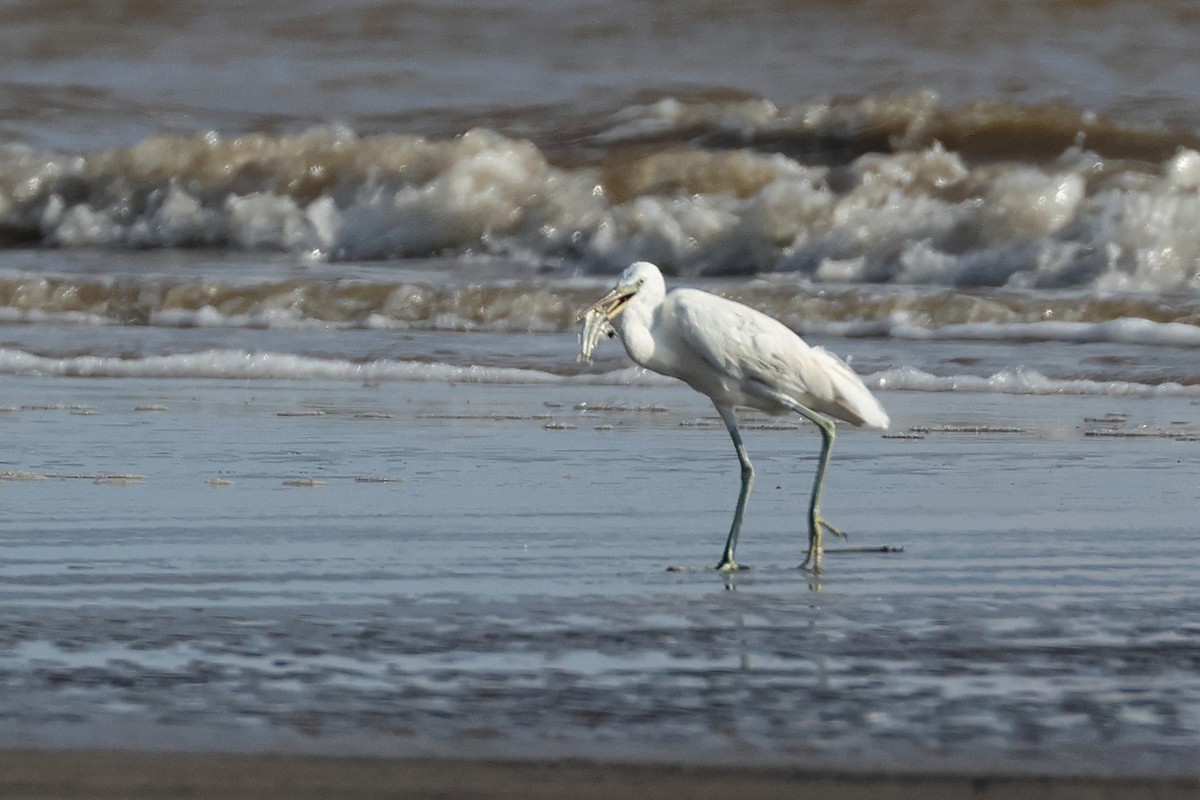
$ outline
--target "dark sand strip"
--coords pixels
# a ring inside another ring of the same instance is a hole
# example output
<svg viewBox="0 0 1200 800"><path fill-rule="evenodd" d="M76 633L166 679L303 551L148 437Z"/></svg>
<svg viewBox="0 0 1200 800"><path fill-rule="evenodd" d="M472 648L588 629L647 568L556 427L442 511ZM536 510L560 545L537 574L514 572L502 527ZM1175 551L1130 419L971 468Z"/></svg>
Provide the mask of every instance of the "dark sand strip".
<svg viewBox="0 0 1200 800"><path fill-rule="evenodd" d="M322 798L591 798L646 797L726 800L807 796L830 800L950 800L958 798L987 798L991 800L1090 800L1094 799L1159 800L1200 797L1200 778L1102 778L859 774L774 768L749 769L566 762L539 763L425 759L401 760L265 755L107 753L70 751L0 751L0 796L7 798L252 798L256 800Z"/></svg>

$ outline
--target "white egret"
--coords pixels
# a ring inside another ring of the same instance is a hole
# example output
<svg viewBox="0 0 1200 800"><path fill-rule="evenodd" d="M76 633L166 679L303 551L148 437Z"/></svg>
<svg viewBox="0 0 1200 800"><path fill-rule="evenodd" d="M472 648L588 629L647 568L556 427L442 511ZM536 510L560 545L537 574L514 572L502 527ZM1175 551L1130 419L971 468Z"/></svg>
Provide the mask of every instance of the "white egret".
<svg viewBox="0 0 1200 800"><path fill-rule="evenodd" d="M735 407L746 407L777 415L795 411L818 426L823 440L808 511L809 542L804 565L818 570L823 550L823 528L842 538L846 535L820 516L821 491L835 436L833 417L858 426L886 429L890 420L879 402L845 362L820 347L811 347L783 323L745 305L696 289L675 289L668 294L659 268L648 262L635 262L620 275L614 289L580 315L585 322L581 338L581 359L587 360L602 334L618 333L631 359L646 369L682 380L711 399L729 431L741 466L741 487L730 530L717 570L738 570L734 555L755 472L737 427Z"/></svg>

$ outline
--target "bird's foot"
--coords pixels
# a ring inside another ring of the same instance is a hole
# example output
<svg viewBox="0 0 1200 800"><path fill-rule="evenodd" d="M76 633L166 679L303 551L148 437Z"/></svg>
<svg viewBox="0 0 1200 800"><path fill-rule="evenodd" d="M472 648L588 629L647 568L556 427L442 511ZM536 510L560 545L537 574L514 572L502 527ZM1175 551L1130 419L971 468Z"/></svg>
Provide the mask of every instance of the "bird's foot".
<svg viewBox="0 0 1200 800"><path fill-rule="evenodd" d="M729 573L749 569L747 566L740 565L731 558L724 558L721 562L714 566L712 569L719 572Z"/></svg>
<svg viewBox="0 0 1200 800"><path fill-rule="evenodd" d="M823 518L818 516L815 520L816 525L827 530L834 535L842 539L848 540L848 536L844 531L833 525Z"/></svg>
<svg viewBox="0 0 1200 800"><path fill-rule="evenodd" d="M823 530L827 530L835 536L844 539L849 539L846 533L823 518L814 510L811 514L809 520L809 544L805 559L800 566L803 569L807 569L817 575L820 571L820 564L824 551Z"/></svg>

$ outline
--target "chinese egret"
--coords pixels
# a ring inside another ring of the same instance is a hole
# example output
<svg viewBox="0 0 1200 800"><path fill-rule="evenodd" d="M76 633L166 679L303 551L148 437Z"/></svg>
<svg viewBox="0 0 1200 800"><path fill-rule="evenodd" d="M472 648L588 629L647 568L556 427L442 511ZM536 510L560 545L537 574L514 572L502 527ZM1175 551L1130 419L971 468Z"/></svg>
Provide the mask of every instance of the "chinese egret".
<svg viewBox="0 0 1200 800"><path fill-rule="evenodd" d="M653 263L635 262L621 274L614 289L582 314L581 358L587 361L598 339L605 333L618 333L631 359L646 369L679 379L711 399L729 432L741 466L741 487L728 537L717 570L738 570L734 554L755 473L737 426L735 407L747 407L773 414L798 413L818 426L823 440L808 511L809 542L803 566L818 570L823 550L822 529L844 538L845 534L820 516L821 491L835 436L833 417L860 427L886 428L890 421L882 406L845 362L820 347L811 347L781 322L742 304L697 289L676 289L667 294L662 273Z"/></svg>

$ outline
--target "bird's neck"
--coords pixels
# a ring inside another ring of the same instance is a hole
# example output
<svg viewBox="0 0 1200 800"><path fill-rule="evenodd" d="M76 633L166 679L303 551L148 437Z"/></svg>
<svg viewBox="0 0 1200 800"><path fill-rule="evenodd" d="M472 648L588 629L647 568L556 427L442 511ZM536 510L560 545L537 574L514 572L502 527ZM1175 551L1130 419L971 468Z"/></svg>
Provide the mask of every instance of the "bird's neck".
<svg viewBox="0 0 1200 800"><path fill-rule="evenodd" d="M618 330L626 350L633 361L643 367L653 369L655 362L655 342L652 330L656 305L645 303L639 303L635 301L628 305L618 320Z"/></svg>

